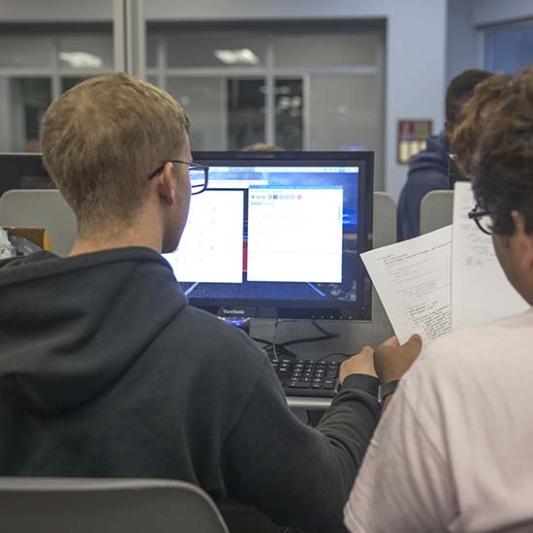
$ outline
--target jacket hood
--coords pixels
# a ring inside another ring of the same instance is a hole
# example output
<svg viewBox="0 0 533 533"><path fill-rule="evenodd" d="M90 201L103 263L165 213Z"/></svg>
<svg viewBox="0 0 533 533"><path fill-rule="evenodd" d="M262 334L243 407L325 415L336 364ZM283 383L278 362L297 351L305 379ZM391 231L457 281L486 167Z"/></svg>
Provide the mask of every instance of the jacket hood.
<svg viewBox="0 0 533 533"><path fill-rule="evenodd" d="M437 171L447 175L448 171L448 145L444 131L437 135L428 137L426 144L426 148L413 156L410 161L409 174L416 173L429 170L433 171L437 170Z"/></svg>
<svg viewBox="0 0 533 533"><path fill-rule="evenodd" d="M48 252L39 252L23 258L17 258L0 262L0 401L16 401L21 408L48 414L57 414L77 407L102 393L133 365L158 335L187 305L186 298L179 288L170 266L159 254L146 248L124 248L65 258L60 258Z"/></svg>

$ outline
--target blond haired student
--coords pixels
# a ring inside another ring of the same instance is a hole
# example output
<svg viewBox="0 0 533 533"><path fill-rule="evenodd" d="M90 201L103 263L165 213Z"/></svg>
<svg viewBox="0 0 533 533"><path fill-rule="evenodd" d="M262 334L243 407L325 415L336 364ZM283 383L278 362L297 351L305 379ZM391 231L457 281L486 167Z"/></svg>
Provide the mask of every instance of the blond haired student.
<svg viewBox="0 0 533 533"><path fill-rule="evenodd" d="M202 192L207 180L190 183L189 168L208 174L192 162L188 133L189 121L180 105L164 91L125 74L111 74L84 81L64 94L48 109L41 128L44 165L77 216L79 235L69 257L63 258L44 252L0 263L0 475L148 477L181 479L200 485L218 501L230 497L257 507L278 523L314 531L342 530L342 509L380 413L371 349L347 361L342 368L343 387L316 430L303 424L289 410L283 391L266 354L240 331L189 305L165 259L159 253L175 250L186 222L191 194Z"/></svg>

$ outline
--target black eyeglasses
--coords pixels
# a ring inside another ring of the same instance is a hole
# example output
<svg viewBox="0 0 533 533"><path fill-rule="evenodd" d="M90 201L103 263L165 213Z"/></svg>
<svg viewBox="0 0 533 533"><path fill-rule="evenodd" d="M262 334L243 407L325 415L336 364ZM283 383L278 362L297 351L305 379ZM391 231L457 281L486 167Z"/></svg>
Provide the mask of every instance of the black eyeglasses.
<svg viewBox="0 0 533 533"><path fill-rule="evenodd" d="M493 228L491 216L489 212L481 207L479 204L476 204L473 210L468 213L468 218L473 219L480 230L484 233L488 235L493 235Z"/></svg>
<svg viewBox="0 0 533 533"><path fill-rule="evenodd" d="M189 177L191 185L191 194L194 195L202 193L207 189L208 183L208 178L209 166L201 165L179 160L169 160L158 167L153 173L149 175L147 179L150 180L159 174L160 174L167 162L175 164L183 164L188 165Z"/></svg>

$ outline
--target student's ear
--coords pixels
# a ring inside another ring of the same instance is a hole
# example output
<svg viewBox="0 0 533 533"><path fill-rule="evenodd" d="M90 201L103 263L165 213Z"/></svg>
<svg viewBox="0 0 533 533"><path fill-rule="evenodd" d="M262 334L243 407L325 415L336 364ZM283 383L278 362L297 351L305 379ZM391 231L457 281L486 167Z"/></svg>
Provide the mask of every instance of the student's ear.
<svg viewBox="0 0 533 533"><path fill-rule="evenodd" d="M176 201L176 180L173 173L173 163L167 162L158 178L157 186L159 195L162 202L168 205L173 205Z"/></svg>
<svg viewBox="0 0 533 533"><path fill-rule="evenodd" d="M533 272L533 233L528 233L526 230L526 220L522 213L516 210L511 211L511 215L515 228L515 232L513 236L517 241L522 259L523 266Z"/></svg>

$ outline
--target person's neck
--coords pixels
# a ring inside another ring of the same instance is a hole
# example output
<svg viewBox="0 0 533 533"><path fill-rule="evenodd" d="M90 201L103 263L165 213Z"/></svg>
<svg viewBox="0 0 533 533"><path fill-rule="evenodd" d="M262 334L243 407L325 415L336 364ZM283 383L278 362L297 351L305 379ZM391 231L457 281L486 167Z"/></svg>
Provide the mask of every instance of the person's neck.
<svg viewBox="0 0 533 533"><path fill-rule="evenodd" d="M160 253L162 248L162 239L159 231L151 231L149 227L143 224L133 224L130 226L114 230L112 233L104 234L83 234L77 238L69 255L71 256L91 253L106 250L130 247L145 247Z"/></svg>

